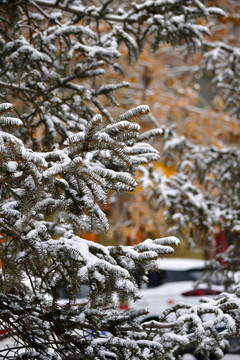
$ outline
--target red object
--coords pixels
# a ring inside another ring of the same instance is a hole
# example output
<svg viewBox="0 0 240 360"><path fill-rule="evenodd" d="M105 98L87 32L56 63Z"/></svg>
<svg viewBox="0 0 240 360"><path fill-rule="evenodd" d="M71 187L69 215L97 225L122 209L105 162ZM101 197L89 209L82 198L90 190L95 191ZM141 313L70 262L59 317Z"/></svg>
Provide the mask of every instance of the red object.
<svg viewBox="0 0 240 360"><path fill-rule="evenodd" d="M119 305L119 310L128 310L129 308L129 304L128 303L124 303Z"/></svg>
<svg viewBox="0 0 240 360"><path fill-rule="evenodd" d="M171 305L175 302L173 300L169 300L166 302L170 305Z"/></svg>
<svg viewBox="0 0 240 360"><path fill-rule="evenodd" d="M217 290L209 289L197 289L193 290L187 291L181 294L184 296L200 296L215 295L219 295L221 292Z"/></svg>
<svg viewBox="0 0 240 360"><path fill-rule="evenodd" d="M228 247L227 231L222 231L216 234L215 235L216 251L218 253L222 253L226 251Z"/></svg>
<svg viewBox="0 0 240 360"><path fill-rule="evenodd" d="M0 337L6 336L8 334L8 330L2 329L0 329Z"/></svg>

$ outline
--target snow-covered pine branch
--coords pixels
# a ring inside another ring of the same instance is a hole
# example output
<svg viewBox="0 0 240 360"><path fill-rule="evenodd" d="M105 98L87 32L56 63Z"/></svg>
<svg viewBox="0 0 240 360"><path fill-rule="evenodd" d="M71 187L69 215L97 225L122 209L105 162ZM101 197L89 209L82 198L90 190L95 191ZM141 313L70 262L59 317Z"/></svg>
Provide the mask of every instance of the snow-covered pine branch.
<svg viewBox="0 0 240 360"><path fill-rule="evenodd" d="M138 124L126 121L120 121L105 127L101 123L101 115L95 115L84 131L68 137L65 143L65 148L46 152L36 152L26 148L18 138L6 132L0 132L0 139L3 157L2 167L4 171L1 180L2 184L7 184L9 175L11 171L11 187L21 189L21 195L18 195L19 207L16 211L17 233L21 226L26 227L26 223L30 223L37 219L40 213L44 216L51 214L58 217L64 215L66 222L73 225L74 229L81 231L81 223L84 231L91 231L95 228L102 231L108 228L108 221L104 213L104 208L109 190L124 191L133 191L137 184L129 174L133 174L135 159L139 157L138 163L144 163L141 151L134 151L134 157L129 154L129 150L138 140L140 127ZM157 157L157 151L150 146L148 157ZM34 189L32 196L28 193L28 189L36 186L37 193ZM74 216L85 219L83 224L80 220L72 222ZM21 207L27 199L25 206L24 216L21 215ZM12 108L3 104L1 107L4 111ZM7 210L7 205L3 204L4 214ZM19 121L16 117L15 124L20 125ZM0 117L0 122L8 117ZM112 167L114 163L118 165L113 170ZM13 225L13 217L10 224ZM89 216L89 221L85 221ZM14 234L14 225L12 230Z"/></svg>
<svg viewBox="0 0 240 360"><path fill-rule="evenodd" d="M2 90L0 97L2 101L7 102L12 93L25 107L26 113L22 115L20 120L24 122L26 135L30 142L32 129L38 131L44 125L43 139L35 138L33 146L46 149L48 144L53 145L57 137L62 143L69 136L83 130L86 124L95 114L95 106L105 118L112 122L114 117L104 104L104 98L110 99L113 105L119 104L114 94L118 89L128 86L126 82L102 84L101 80L110 65L115 72L119 65L118 60L121 56L121 43L125 45L131 60L136 61L144 46L144 42L147 36L155 50L164 42L175 44L185 44L188 48L201 46L204 38L204 34L208 33L208 27L196 23L196 19L222 15L220 9L205 6L199 1L188 1L187 7L184 0L170 1L149 1L142 3L123 3L119 10L112 2L97 6L91 3L85 6L80 2L52 2L38 0L23 4L17 1L18 17L14 18L5 3L1 4L1 11L3 15L1 22L4 30L1 35L1 45L0 52L2 63L0 74L0 83ZM15 21L14 26L5 27L7 21ZM81 106L81 116L78 110Z"/></svg>
<svg viewBox="0 0 240 360"><path fill-rule="evenodd" d="M202 298L200 302L196 305L191 305L180 303L164 311L157 321L148 322L143 325L144 329L148 331L148 338L157 341L161 341L164 347L165 355L160 356L161 359L174 359L174 353L180 353L188 345L194 349L193 351L196 356L200 356L205 359L209 359L213 357L218 358L222 358L226 350L229 346L229 338L239 336L239 328L238 323L240 300L238 287L234 294L223 293L214 299Z"/></svg>
<svg viewBox="0 0 240 360"><path fill-rule="evenodd" d="M240 51L238 47L229 45L223 42L220 41L216 42L205 42L204 45L205 48L204 57L200 65L200 70L207 74L211 74L213 84L218 92L219 92L223 95L224 103L223 111L228 111L231 116L236 116L238 119L240 116L240 105L239 100L240 84L239 80L240 74L240 68L239 64L240 58Z"/></svg>
<svg viewBox="0 0 240 360"><path fill-rule="evenodd" d="M212 267L214 275L220 276L225 286L229 290L233 283L238 283L238 269L239 219L240 210L239 205L240 183L240 152L238 148L231 146L220 149L213 146L196 145L187 141L185 137L177 135L175 131L165 131L163 138L163 154L166 161L170 159L173 163L177 164L175 174L169 177L165 176L160 170L154 170L150 164L148 168L140 167L141 176L137 181L143 185L143 192L154 211L163 210L164 217L170 226L169 231L186 240L190 247L200 243L204 248L206 252L217 251L214 236L220 232L231 234L230 243L235 249L218 255ZM231 275L231 281L228 280Z"/></svg>

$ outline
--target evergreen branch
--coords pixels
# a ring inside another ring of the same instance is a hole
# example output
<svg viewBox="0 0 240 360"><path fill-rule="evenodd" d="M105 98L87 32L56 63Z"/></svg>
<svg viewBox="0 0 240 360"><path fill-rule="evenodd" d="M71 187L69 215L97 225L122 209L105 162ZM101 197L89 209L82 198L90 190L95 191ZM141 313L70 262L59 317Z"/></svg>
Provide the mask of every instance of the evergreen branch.
<svg viewBox="0 0 240 360"><path fill-rule="evenodd" d="M11 83L7 83L2 81L0 81L0 86L4 87L2 88L7 88L23 92L28 92L34 94L38 93L37 92L36 90L32 89L16 84L12 83L11 85Z"/></svg>
<svg viewBox="0 0 240 360"><path fill-rule="evenodd" d="M177 324L173 323L161 323L157 321L153 320L147 322L144 322L142 325L144 329L167 329L169 328L171 329Z"/></svg>

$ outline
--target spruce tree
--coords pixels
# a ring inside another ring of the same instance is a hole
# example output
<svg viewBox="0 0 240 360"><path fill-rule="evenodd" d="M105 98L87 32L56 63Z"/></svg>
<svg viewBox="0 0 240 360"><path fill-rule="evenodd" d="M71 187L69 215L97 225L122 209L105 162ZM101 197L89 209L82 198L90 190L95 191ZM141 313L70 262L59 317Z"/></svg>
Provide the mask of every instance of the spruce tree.
<svg viewBox="0 0 240 360"><path fill-rule="evenodd" d="M116 90L127 87L128 83L102 83L103 74L109 71L122 71L118 62L122 49L126 48L131 62L136 61L147 39L155 51L164 41L173 45L184 44L189 51L196 50L202 45L205 34L209 34L208 27L198 24L197 19L223 14L218 8L207 8L198 0L151 1L121 4L111 1L87 1L1 0L0 5L0 84L1 88L0 123L0 185L1 202L0 206L1 260L0 295L1 325L16 342L14 348L0 352L2 358L28 359L174 359L177 353L190 344L196 345L196 352L204 354L207 360L210 351L221 357L227 344L226 335L238 333L239 315L239 291L234 295L223 294L218 299L195 306L179 305L168 311L159 322L141 323L140 319L148 311L131 309L123 312L118 311L118 304L122 299L139 297L138 282L147 280L146 272L159 266L156 259L173 251L172 246L179 242L175 237L150 240L131 247L107 247L85 240L85 231L108 231L108 220L105 213L109 192L133 191L136 186L133 176L139 166L158 159L158 151L146 141L159 134L160 130L140 133L141 118L148 116L149 108L145 104L115 116L114 106L120 106L115 95ZM76 294L83 284L89 285L88 304L74 305ZM69 301L64 307L59 305L59 289L65 286ZM220 334L216 329L218 323L225 326ZM205 320L205 313L211 314L210 319Z"/></svg>

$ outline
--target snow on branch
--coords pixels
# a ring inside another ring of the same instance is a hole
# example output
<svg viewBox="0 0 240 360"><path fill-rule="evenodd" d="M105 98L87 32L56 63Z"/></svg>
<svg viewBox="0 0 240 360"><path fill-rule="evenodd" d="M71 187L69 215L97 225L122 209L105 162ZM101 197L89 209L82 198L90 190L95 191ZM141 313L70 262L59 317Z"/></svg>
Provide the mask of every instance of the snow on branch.
<svg viewBox="0 0 240 360"><path fill-rule="evenodd" d="M139 117L144 116L148 114L150 110L148 105L141 105L137 107L126 112L120 116L117 120L119 123L119 121L128 120L134 120L138 118Z"/></svg>
<svg viewBox="0 0 240 360"><path fill-rule="evenodd" d="M135 274L137 270L138 277L145 277L145 271L159 267L156 261L159 255L169 254L173 252L172 245L178 245L179 239L172 237L161 239L152 240L148 239L141 244L130 247L105 247L101 245L86 241L80 237L74 236L69 233L68 237L63 237L58 240L49 240L41 245L48 253L52 257L58 257L59 251L67 252L72 251L76 261L82 264L77 275L80 282L85 282L91 284L96 283L90 293L90 299L92 302L97 301L96 293L104 293L103 289L106 288L106 297L109 284L107 279L107 275L110 271L115 278L112 287L111 292L127 298L131 297L135 298L139 296L138 289L134 279Z"/></svg>

